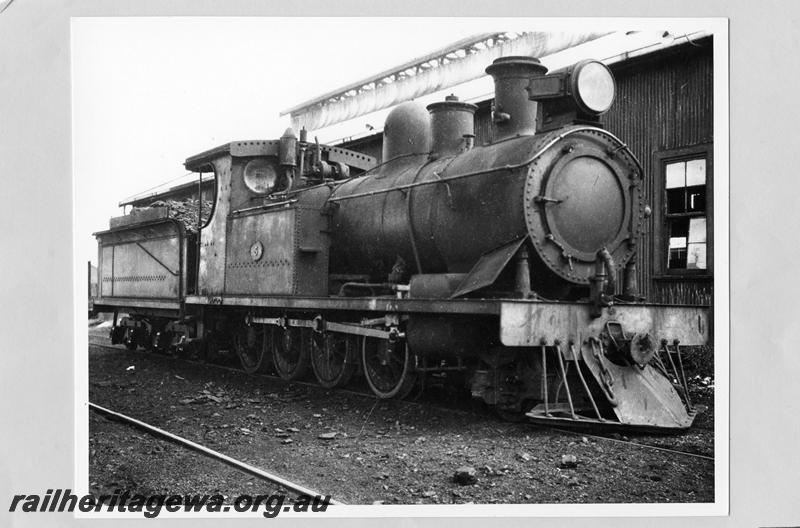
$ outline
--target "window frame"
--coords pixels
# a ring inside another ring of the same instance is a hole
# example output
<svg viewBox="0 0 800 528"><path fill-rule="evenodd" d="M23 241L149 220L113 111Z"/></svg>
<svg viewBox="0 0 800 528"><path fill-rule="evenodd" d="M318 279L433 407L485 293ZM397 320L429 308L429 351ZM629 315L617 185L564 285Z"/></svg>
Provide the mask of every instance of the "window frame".
<svg viewBox="0 0 800 528"><path fill-rule="evenodd" d="M654 220L654 279L674 279L709 278L713 277L714 256L713 217L713 144L702 144L693 146L654 152L654 166L656 174L654 180L654 194L656 202L653 209L657 216ZM704 215L688 213L679 213L667 214L666 165L673 163L693 160L695 159L706 159L706 205L705 209L706 227L706 269L668 268L669 242L669 224L671 219L699 217Z"/></svg>

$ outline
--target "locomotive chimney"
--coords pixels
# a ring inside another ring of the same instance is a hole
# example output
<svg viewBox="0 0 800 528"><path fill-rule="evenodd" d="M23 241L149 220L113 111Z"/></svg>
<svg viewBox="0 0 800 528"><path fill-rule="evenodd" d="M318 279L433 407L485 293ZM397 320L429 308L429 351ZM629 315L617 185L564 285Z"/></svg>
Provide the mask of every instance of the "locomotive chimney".
<svg viewBox="0 0 800 528"><path fill-rule="evenodd" d="M383 163L400 156L414 154L426 154L430 152L431 137L430 126L430 117L422 106L413 102L407 102L399 105L390 112L385 121L383 136L382 159Z"/></svg>
<svg viewBox="0 0 800 528"><path fill-rule="evenodd" d="M486 68L486 73L494 77L495 89L495 95L492 119L493 123L493 142L521 135L533 135L536 131L536 102L529 100L529 95L526 89L532 76L545 74L548 69L533 57L516 56L497 58L490 66Z"/></svg>
<svg viewBox="0 0 800 528"><path fill-rule="evenodd" d="M432 143L431 152L440 157L455 155L471 148L472 138L474 138L474 114L477 109L476 105L459 101L455 95L448 95L443 102L436 102L426 106L430 114Z"/></svg>

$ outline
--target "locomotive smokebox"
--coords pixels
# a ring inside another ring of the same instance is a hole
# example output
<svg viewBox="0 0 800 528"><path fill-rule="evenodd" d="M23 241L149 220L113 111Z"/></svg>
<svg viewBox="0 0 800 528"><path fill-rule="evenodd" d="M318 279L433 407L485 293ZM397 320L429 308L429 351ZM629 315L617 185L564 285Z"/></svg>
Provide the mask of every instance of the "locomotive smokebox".
<svg viewBox="0 0 800 528"><path fill-rule="evenodd" d="M471 139L474 135L474 116L477 106L469 103L460 102L455 95L446 96L445 101L433 103L427 106L430 116L432 141L431 152L440 157L455 155L465 151L471 146Z"/></svg>
<svg viewBox="0 0 800 528"><path fill-rule="evenodd" d="M399 105L389 113L385 121L382 152L382 162L386 162L396 157L413 154L426 154L430 152L431 138L429 113L420 105L413 102L407 102Z"/></svg>
<svg viewBox="0 0 800 528"><path fill-rule="evenodd" d="M521 135L533 135L536 131L536 117L537 103L529 99L526 89L530 82L531 77L547 73L547 68L540 63L538 59L519 56L510 56L496 59L490 66L486 68L486 73L494 77L495 95L493 114L493 142Z"/></svg>

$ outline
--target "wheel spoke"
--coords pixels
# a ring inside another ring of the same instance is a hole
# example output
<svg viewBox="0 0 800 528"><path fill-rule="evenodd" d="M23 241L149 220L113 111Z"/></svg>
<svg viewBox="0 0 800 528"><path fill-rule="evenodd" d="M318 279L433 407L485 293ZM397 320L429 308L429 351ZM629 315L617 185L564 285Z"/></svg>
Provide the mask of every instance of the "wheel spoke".
<svg viewBox="0 0 800 528"><path fill-rule="evenodd" d="M374 393L380 398L404 397L413 386L415 377L411 361L411 357L407 347L403 344L391 345L387 340L367 337L362 346L362 361L365 366L364 370L367 381Z"/></svg>
<svg viewBox="0 0 800 528"><path fill-rule="evenodd" d="M305 374L308 365L311 345L311 338L307 335L303 329L295 327L287 327L285 328L279 328L275 330L276 337L273 343L273 357L276 369L280 377L284 379L291 380L297 379L301 377Z"/></svg>
<svg viewBox="0 0 800 528"><path fill-rule="evenodd" d="M347 337L340 334L327 333L325 334L315 334L311 353L311 364L318 382L324 387L333 388L341 386L347 383L355 371L356 363L351 357L352 350Z"/></svg>
<svg viewBox="0 0 800 528"><path fill-rule="evenodd" d="M265 362L265 336L267 333L263 328L243 326L237 330L234 336L234 348L244 371L248 373L254 373L262 369Z"/></svg>

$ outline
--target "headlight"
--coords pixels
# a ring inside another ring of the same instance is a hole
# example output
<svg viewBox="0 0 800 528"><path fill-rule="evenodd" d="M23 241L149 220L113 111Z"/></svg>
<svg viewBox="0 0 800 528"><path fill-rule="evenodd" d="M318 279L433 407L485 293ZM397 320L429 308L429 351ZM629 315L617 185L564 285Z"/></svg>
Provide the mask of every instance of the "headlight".
<svg viewBox="0 0 800 528"><path fill-rule="evenodd" d="M269 160L262 158L257 158L248 162L244 168L244 182L248 189L254 193L261 194L266 194L274 191L277 185L278 174L274 165Z"/></svg>
<svg viewBox="0 0 800 528"><path fill-rule="evenodd" d="M609 110L615 98L615 84L613 76L608 68L603 63L591 60L578 63L574 68L570 77L570 86L573 98L578 106L583 112L596 115L603 114Z"/></svg>

